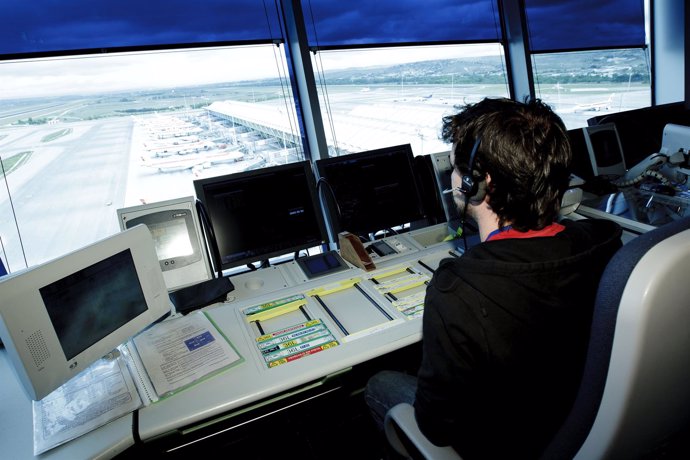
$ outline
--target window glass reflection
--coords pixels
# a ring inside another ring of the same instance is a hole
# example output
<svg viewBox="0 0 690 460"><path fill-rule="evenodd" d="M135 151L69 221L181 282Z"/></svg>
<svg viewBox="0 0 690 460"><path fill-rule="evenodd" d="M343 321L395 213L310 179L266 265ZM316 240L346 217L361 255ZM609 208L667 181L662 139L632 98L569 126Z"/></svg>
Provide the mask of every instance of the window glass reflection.
<svg viewBox="0 0 690 460"><path fill-rule="evenodd" d="M569 129L587 126L587 120L592 117L649 106L651 102L651 88L649 62L646 50L640 49L626 49L622 50L610 50L544 54L532 55L536 95L552 106L563 119Z"/></svg>
<svg viewBox="0 0 690 460"><path fill-rule="evenodd" d="M193 179L302 160L304 156L289 83L285 84L283 48L271 44L240 47L205 48L1 61L0 153L6 176L0 196L0 236L12 270L40 263L119 231L116 209L194 195ZM262 126L255 125L255 112L272 114ZM286 121L276 129L268 122L272 120Z"/></svg>
<svg viewBox="0 0 690 460"><path fill-rule="evenodd" d="M407 143L411 145L415 156L447 150L449 146L439 139L442 117L455 111L454 106L477 101L487 96L509 97L502 47L497 44L481 44L357 49L321 51L313 55L313 66L316 70L319 96L330 156L334 156Z"/></svg>

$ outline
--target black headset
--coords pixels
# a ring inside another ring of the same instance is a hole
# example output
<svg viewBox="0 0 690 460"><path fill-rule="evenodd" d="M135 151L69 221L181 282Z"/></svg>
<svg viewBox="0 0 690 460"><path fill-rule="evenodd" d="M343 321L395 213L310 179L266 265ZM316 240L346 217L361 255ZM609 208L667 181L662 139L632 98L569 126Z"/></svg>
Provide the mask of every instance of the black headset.
<svg viewBox="0 0 690 460"><path fill-rule="evenodd" d="M465 196L465 203L462 212L458 234L461 234L464 244L464 249L467 250L468 246L465 228L467 224L466 219L467 209L471 199L475 203L480 203L486 194L486 187L483 178L474 176L475 158L479 147L481 143L481 138L477 137L475 141L470 155L468 167L468 173L461 176L461 182L457 189ZM472 226L474 231L477 231L477 228Z"/></svg>
<svg viewBox="0 0 690 460"><path fill-rule="evenodd" d="M465 197L465 208L469 204L470 200L474 203L478 203L481 202L486 194L486 189L483 184L485 179L474 176L474 166L476 154L481 142L481 137L478 137L475 141L469 159L468 172L469 173L462 175L459 190Z"/></svg>

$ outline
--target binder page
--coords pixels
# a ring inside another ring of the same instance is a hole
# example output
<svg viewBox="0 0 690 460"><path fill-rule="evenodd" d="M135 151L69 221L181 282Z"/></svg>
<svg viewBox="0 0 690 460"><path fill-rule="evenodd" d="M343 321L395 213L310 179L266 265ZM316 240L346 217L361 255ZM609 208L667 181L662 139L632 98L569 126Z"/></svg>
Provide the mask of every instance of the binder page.
<svg viewBox="0 0 690 460"><path fill-rule="evenodd" d="M137 350L156 392L159 397L166 396L239 363L244 361L231 344L216 327L204 311L198 311L188 315L172 318L159 323L136 336L133 340Z"/></svg>

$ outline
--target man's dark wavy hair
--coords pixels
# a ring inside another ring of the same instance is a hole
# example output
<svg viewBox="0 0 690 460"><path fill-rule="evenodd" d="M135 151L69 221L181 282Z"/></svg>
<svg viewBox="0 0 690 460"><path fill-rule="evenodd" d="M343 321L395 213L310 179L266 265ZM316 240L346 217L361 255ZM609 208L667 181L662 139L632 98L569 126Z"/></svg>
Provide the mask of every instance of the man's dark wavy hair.
<svg viewBox="0 0 690 460"><path fill-rule="evenodd" d="M477 137L482 138L476 154L472 173L482 178L487 172L491 177L491 184L487 191L490 205L499 218L499 227L511 222L513 228L519 231L538 230L554 222L557 218L562 197L568 185L572 153L566 128L560 117L554 113L550 107L537 98L520 102L505 98L485 98L479 102L465 105L457 114L444 117L441 138L447 142L457 144L454 165L462 173L466 173L471 150Z"/></svg>

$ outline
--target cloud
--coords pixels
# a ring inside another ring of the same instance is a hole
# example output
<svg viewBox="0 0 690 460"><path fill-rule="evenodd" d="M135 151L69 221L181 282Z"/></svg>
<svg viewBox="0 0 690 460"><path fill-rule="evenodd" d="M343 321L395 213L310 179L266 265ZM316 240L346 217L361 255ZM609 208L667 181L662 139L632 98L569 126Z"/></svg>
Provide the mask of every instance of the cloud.
<svg viewBox="0 0 690 460"><path fill-rule="evenodd" d="M276 67L276 52L281 52L274 45L253 45L253 46L189 49L174 51L160 51L96 54L72 57L55 57L6 61L0 61L0 99L82 94L86 95L138 89L155 89L279 77L280 69Z"/></svg>

